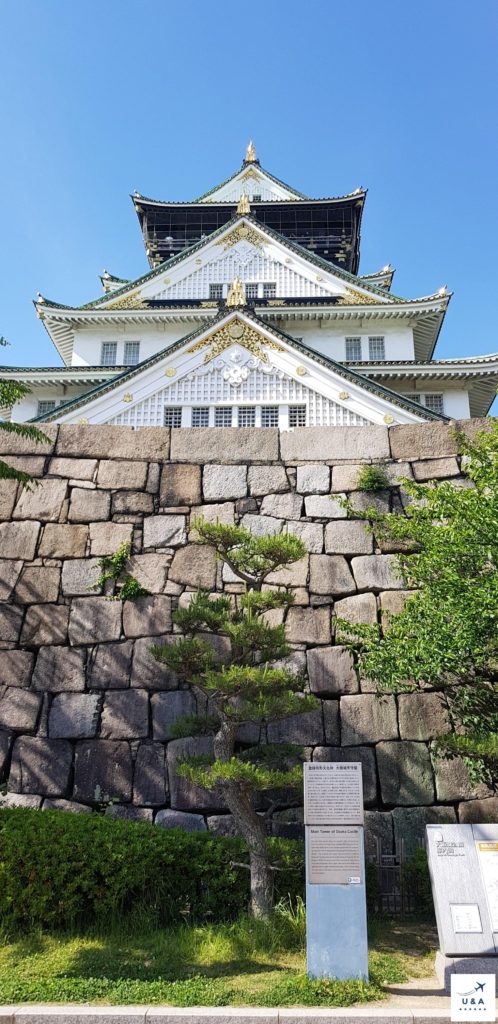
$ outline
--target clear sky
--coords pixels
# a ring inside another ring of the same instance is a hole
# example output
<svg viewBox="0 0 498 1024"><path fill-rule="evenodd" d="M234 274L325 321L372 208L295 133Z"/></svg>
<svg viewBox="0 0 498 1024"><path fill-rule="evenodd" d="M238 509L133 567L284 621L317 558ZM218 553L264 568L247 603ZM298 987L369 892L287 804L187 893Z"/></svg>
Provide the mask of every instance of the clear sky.
<svg viewBox="0 0 498 1024"><path fill-rule="evenodd" d="M80 304L99 296L101 270L132 279L147 268L138 222L129 195L134 189L159 199L190 200L238 169L249 137L253 137L263 166L311 197L344 194L360 185L369 187L363 223L361 273L375 271L390 261L397 269L393 291L408 298L429 294L445 284L455 292L436 353L442 358L498 351L496 304L498 201L498 0L274 0L254 0L249 4L194 0L0 0L1 129L2 157L0 162L1 286L0 331L12 344L1 359L15 365L59 365L59 359L31 304L36 292L63 303Z"/></svg>

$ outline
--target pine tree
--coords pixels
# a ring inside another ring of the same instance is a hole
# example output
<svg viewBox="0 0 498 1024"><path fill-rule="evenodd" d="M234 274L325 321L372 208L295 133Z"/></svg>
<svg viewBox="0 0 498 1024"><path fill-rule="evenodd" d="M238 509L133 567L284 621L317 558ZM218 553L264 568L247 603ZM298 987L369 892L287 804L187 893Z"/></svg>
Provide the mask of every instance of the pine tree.
<svg viewBox="0 0 498 1024"><path fill-rule="evenodd" d="M0 409L11 409L14 404L30 393L30 388L21 382L4 380L0 379ZM36 443L42 443L48 439L41 431L34 427L24 424L14 423L0 418L0 430L25 438L32 440ZM24 487L29 487L33 479L26 473L16 470L0 460L0 480L16 480ZM4 337L0 337L0 346L5 347L8 343Z"/></svg>
<svg viewBox="0 0 498 1024"><path fill-rule="evenodd" d="M243 583L245 588L241 594L211 595L201 590L197 591L188 607L177 610L172 619L183 635L172 645L157 645L152 650L155 658L176 674L198 697L207 698L210 715L198 720L199 732L211 728L214 734L213 758L192 758L181 763L177 770L186 778L210 791L216 790L233 815L238 830L249 850L252 913L259 917L269 915L273 905L273 869L267 841L267 819L255 810L255 796L260 793L271 794L288 787L300 787L302 780L301 751L289 745L257 745L242 750L237 742L238 726L248 723L267 723L317 707L316 698L303 692L306 680L281 663L290 652L283 623L272 625L270 613L277 609L288 609L294 596L284 589L263 589L269 574L303 557L306 549L299 538L286 534L256 537L244 528L197 520L194 525L201 543L210 545ZM224 664L216 663L212 644L207 634L229 638L230 656ZM190 715L187 726L189 736L195 726Z"/></svg>

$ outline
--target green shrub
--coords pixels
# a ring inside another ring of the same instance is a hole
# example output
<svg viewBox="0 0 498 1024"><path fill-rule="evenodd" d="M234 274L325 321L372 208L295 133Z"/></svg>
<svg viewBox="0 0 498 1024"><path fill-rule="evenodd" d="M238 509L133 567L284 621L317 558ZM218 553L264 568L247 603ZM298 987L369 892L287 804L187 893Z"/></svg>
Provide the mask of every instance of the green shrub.
<svg viewBox="0 0 498 1024"><path fill-rule="evenodd" d="M385 489L389 487L389 480L385 471L381 466L365 465L360 473L357 486L359 490L367 492L374 492Z"/></svg>
<svg viewBox="0 0 498 1024"><path fill-rule="evenodd" d="M242 840L215 837L207 833L190 833L105 818L99 815L79 815L17 808L0 810L0 924L8 928L27 928L33 925L60 929L75 924L87 925L121 916L146 914L151 923L168 925L184 920L196 922L231 920L247 909L249 898L249 871L240 865L248 858ZM275 839L270 841L274 863L282 870L276 872L277 895L295 897L303 892L303 847L301 843Z"/></svg>
<svg viewBox="0 0 498 1024"><path fill-rule="evenodd" d="M434 915L433 901L426 849L419 848L402 864L402 878L405 891L414 899L418 915Z"/></svg>

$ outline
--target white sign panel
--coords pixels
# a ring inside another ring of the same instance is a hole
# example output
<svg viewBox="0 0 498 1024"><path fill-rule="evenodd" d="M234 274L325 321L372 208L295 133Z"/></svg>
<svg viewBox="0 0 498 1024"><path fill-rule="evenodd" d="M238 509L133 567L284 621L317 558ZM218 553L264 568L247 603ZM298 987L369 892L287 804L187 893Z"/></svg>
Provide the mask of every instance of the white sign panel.
<svg viewBox="0 0 498 1024"><path fill-rule="evenodd" d="M479 863L490 917L492 931L497 933L498 929L498 842L486 841L478 841L476 845Z"/></svg>
<svg viewBox="0 0 498 1024"><path fill-rule="evenodd" d="M496 1021L495 1001L496 995L496 978L494 974L485 973L481 974L462 974L456 973L451 975L451 1021Z"/></svg>
<svg viewBox="0 0 498 1024"><path fill-rule="evenodd" d="M341 824L362 825L364 820L362 774L362 762L314 762L304 764L304 820L306 825L328 825Z"/></svg>
<svg viewBox="0 0 498 1024"><path fill-rule="evenodd" d="M308 833L308 880L310 884L328 884L347 885L360 884L363 880L363 860L360 828L356 826L348 827L310 826Z"/></svg>
<svg viewBox="0 0 498 1024"><path fill-rule="evenodd" d="M482 933L482 926L478 904L450 904L450 909L454 933Z"/></svg>

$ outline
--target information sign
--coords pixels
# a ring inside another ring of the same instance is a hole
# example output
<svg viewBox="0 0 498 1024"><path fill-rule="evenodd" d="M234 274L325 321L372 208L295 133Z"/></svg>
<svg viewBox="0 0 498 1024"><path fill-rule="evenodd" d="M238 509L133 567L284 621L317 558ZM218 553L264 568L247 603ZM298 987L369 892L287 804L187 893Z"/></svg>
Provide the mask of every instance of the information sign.
<svg viewBox="0 0 498 1024"><path fill-rule="evenodd" d="M491 924L492 932L498 932L498 842L486 841L478 841L476 845L478 857L486 898Z"/></svg>
<svg viewBox="0 0 498 1024"><path fill-rule="evenodd" d="M314 762L304 764L304 820L306 825L330 825L341 824L362 825L364 820L362 776L362 766L360 762Z"/></svg>
<svg viewBox="0 0 498 1024"><path fill-rule="evenodd" d="M346 885L361 884L363 880L363 861L360 828L356 826L309 826L308 855L308 878L310 884L333 884Z"/></svg>

